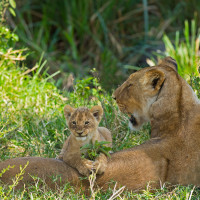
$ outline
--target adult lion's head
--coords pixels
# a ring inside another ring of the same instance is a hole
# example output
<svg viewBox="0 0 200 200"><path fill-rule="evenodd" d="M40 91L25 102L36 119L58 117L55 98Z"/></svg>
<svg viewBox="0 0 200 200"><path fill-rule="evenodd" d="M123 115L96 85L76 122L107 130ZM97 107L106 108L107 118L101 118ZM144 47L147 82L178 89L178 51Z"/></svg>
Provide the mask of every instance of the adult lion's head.
<svg viewBox="0 0 200 200"><path fill-rule="evenodd" d="M170 57L166 57L159 65L151 67L145 68L130 75L130 77L114 92L113 97L116 101L121 111L129 115L129 125L131 129L136 130L140 128L144 123L150 121L150 114L149 112L152 105L157 99L164 84L166 78L165 73L166 70L171 72L177 75L176 69L177 67L176 61ZM165 68L165 70L162 69Z"/></svg>

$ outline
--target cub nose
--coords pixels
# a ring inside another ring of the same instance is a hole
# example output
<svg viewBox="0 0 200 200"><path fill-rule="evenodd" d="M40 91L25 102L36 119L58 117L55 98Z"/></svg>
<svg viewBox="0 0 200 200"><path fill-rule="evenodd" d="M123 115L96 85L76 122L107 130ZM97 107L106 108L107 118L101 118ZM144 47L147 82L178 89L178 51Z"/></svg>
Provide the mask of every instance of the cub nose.
<svg viewBox="0 0 200 200"><path fill-rule="evenodd" d="M77 132L80 137L83 133L83 131L77 131Z"/></svg>

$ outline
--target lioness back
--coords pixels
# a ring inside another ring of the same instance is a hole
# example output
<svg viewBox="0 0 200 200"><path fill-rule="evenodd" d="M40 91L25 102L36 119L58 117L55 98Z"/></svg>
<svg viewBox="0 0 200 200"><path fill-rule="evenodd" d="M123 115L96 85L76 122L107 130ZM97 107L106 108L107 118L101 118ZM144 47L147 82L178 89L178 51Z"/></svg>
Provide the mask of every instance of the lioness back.
<svg viewBox="0 0 200 200"><path fill-rule="evenodd" d="M107 146L112 147L112 139L111 132L107 128L103 127L98 127L101 120L103 114L103 110L101 106L95 106L90 109L86 108L87 107L82 107L75 109L68 105L66 105L64 109L64 113L68 127L71 133L71 134L65 142L61 151L59 158L68 164L72 167L77 169L81 175L89 175L92 169L96 169L98 174L100 174L104 172L107 165L107 158L104 154L100 153L99 158L98 156L94 162L90 160L85 158L81 158L82 154L86 154L86 150L80 150L81 147L86 144L90 144L90 143L94 144L97 139L98 142L102 141L106 141L111 142Z"/></svg>

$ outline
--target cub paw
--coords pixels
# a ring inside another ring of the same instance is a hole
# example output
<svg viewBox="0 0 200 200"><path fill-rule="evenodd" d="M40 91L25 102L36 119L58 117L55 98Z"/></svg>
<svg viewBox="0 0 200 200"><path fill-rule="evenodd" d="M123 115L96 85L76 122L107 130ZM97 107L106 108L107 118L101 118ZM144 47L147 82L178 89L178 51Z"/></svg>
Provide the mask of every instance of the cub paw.
<svg viewBox="0 0 200 200"><path fill-rule="evenodd" d="M95 161L93 164L93 170L96 171L97 174L101 174L105 172L107 165L107 159L105 155L104 154L100 154L100 155Z"/></svg>
<svg viewBox="0 0 200 200"><path fill-rule="evenodd" d="M82 162L82 166L77 169L79 172L81 174L85 176L89 176L91 173L93 166L93 161L85 159L83 159Z"/></svg>
<svg viewBox="0 0 200 200"><path fill-rule="evenodd" d="M84 167L80 167L82 168L77 169L80 174L84 176L89 176L91 171L88 169Z"/></svg>

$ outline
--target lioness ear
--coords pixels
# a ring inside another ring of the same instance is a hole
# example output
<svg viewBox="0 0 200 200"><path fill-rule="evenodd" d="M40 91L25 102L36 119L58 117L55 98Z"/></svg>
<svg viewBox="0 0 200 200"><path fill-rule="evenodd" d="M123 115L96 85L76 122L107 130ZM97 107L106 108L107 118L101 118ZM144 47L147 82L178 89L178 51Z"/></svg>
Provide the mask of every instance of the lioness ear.
<svg viewBox="0 0 200 200"><path fill-rule="evenodd" d="M70 106L71 105L66 105L64 108L64 115L66 119L66 120L68 124L69 118L70 120L71 115L75 109Z"/></svg>
<svg viewBox="0 0 200 200"><path fill-rule="evenodd" d="M144 75L140 80L140 83L147 89L153 94L151 95L154 95L158 92L162 85L165 79L165 75L164 72L161 71L157 69L154 69L147 71Z"/></svg>
<svg viewBox="0 0 200 200"><path fill-rule="evenodd" d="M177 65L176 60L169 56L167 57L165 57L159 64L159 65L164 66L164 65L168 66L172 68L176 71L177 71Z"/></svg>
<svg viewBox="0 0 200 200"><path fill-rule="evenodd" d="M90 111L97 120L99 122L100 122L103 114L103 110L101 106L97 105L95 106L93 106L90 110Z"/></svg>

